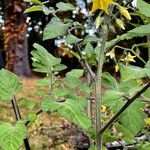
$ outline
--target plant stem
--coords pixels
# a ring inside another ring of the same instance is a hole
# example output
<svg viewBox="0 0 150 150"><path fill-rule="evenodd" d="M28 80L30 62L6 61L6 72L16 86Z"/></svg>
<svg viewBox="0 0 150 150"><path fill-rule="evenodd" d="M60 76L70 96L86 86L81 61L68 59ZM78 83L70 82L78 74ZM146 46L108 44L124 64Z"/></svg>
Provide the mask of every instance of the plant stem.
<svg viewBox="0 0 150 150"><path fill-rule="evenodd" d="M147 38L148 48L148 59L150 59L150 33L148 36L147 34Z"/></svg>
<svg viewBox="0 0 150 150"><path fill-rule="evenodd" d="M13 108L15 113L16 119L17 121L21 119L21 116L18 105L17 104L16 97L14 96L12 100L11 100ZM28 139L26 139L28 138L24 139L24 143L26 150L30 150L30 147Z"/></svg>
<svg viewBox="0 0 150 150"><path fill-rule="evenodd" d="M107 42L108 30L108 25L107 27L108 20L108 16L106 15L104 19L105 20L104 25L104 27L106 27L105 31L104 29L103 32L102 41L100 51L98 64L97 73L97 79L95 83L95 106L96 110L95 114L96 120L95 119L96 127L96 146L97 150L101 150L102 148L102 137L100 133L99 135L99 129L100 129L102 125L101 124L101 111L102 99L101 101L102 93L102 82L101 84L102 80L102 72L104 60L105 46L106 40Z"/></svg>
<svg viewBox="0 0 150 150"><path fill-rule="evenodd" d="M127 109L138 97L150 87L150 82L148 83L138 92L124 104L120 110L108 121L109 122L105 124L99 131L99 135L103 134L106 129L110 127L110 124L111 126L113 122Z"/></svg>

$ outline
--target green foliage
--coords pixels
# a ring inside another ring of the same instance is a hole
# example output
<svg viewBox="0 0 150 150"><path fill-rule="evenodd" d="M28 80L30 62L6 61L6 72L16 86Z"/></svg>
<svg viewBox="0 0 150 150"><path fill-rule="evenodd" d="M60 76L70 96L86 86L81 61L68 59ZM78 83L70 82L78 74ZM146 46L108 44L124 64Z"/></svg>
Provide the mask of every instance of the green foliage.
<svg viewBox="0 0 150 150"><path fill-rule="evenodd" d="M9 123L4 123L0 124L0 147L4 149L5 150L15 150L19 149L19 148L22 144L23 143L23 139L25 139L27 134L27 131L25 126L24 123L23 124L20 120L19 122L17 122L15 126L13 126Z"/></svg>
<svg viewBox="0 0 150 150"><path fill-rule="evenodd" d="M91 120L82 112L81 111L81 107L82 107L80 103L78 103L78 108L77 105L76 101L72 99L68 99L64 102L62 103L58 103L50 99L47 100L43 101L42 105L42 109L45 111L49 111L52 112L56 111L62 116L66 118L70 121L77 125L78 125L84 129L86 129L86 130L90 127L91 127L92 123L91 125Z"/></svg>
<svg viewBox="0 0 150 150"><path fill-rule="evenodd" d="M43 35L43 40L46 40L55 38L59 36L61 36L67 33L69 26L70 28L70 23L64 24L66 23L64 23L58 18L55 17L51 19L51 20L47 25L44 30Z"/></svg>
<svg viewBox="0 0 150 150"><path fill-rule="evenodd" d="M28 114L27 113L26 120L27 120L32 122L36 120L37 119L37 115L33 112L32 112Z"/></svg>
<svg viewBox="0 0 150 150"><path fill-rule="evenodd" d="M133 66L126 66L122 64L120 64L121 79L123 83L124 82L132 79L138 79L146 77L149 77L150 75L150 69L146 68L144 68Z"/></svg>
<svg viewBox="0 0 150 150"><path fill-rule="evenodd" d="M136 102L132 102L134 103L130 105L127 110L125 110L119 118L119 119L123 126L127 128L133 135L136 135L144 126L144 121L143 121L145 117L145 114L142 109L144 105L144 103L139 101L134 101Z"/></svg>
<svg viewBox="0 0 150 150"><path fill-rule="evenodd" d="M40 45L35 43L34 45L33 45L36 50L32 51L31 53L33 57L32 59L33 61L33 65L35 68L34 70L38 72L49 73L50 73L54 70L54 66L59 65L61 61L61 59L55 57L49 53L48 52L45 48Z"/></svg>
<svg viewBox="0 0 150 150"><path fill-rule="evenodd" d="M42 4L42 2L38 0L24 0L24 2L32 2L36 4Z"/></svg>
<svg viewBox="0 0 150 150"><path fill-rule="evenodd" d="M82 69L72 69L71 71L66 74L66 76L71 76L77 78L78 78L82 77L84 70Z"/></svg>
<svg viewBox="0 0 150 150"><path fill-rule="evenodd" d="M77 43L83 40L81 39L80 39L75 36L71 34L68 34L66 40L67 45L68 44L72 44Z"/></svg>
<svg viewBox="0 0 150 150"><path fill-rule="evenodd" d="M149 4L143 0L137 0L137 6L140 12L145 15L145 16L150 17L150 4Z"/></svg>
<svg viewBox="0 0 150 150"><path fill-rule="evenodd" d="M1 70L0 71L0 97L4 100L6 101L10 101L13 97L15 95L19 92L21 91L22 87L22 86L19 80L19 77L18 77L14 74L4 69L3 69Z"/></svg>
<svg viewBox="0 0 150 150"><path fill-rule="evenodd" d="M35 102L32 100L24 98L20 98L22 99L19 99L19 104L18 102L19 106L24 107L28 107L26 108L33 109L35 106Z"/></svg>
<svg viewBox="0 0 150 150"><path fill-rule="evenodd" d="M76 8L70 3L68 3L60 2L56 4L56 7L61 11L72 11Z"/></svg>

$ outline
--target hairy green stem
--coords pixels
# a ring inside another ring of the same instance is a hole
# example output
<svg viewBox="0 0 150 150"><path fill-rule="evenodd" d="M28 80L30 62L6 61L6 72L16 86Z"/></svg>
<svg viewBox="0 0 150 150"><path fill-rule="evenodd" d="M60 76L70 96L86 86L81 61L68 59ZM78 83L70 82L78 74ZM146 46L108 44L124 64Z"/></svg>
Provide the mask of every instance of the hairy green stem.
<svg viewBox="0 0 150 150"><path fill-rule="evenodd" d="M105 48L105 44L107 40L108 33L108 29L107 25L108 21L108 16L105 16L104 21L105 19L104 25L105 29L103 30L103 34L101 46L100 51L98 64L97 73L97 79L95 83L95 106L96 110L95 115L96 121L95 119L96 127L96 148L97 150L101 150L102 148L102 137L100 133L99 135L99 129L100 129L102 125L101 124L101 111L102 99L101 101L102 93L102 72L104 60Z"/></svg>
<svg viewBox="0 0 150 150"><path fill-rule="evenodd" d="M148 59L150 59L150 33L148 36L147 34L147 38L148 48Z"/></svg>
<svg viewBox="0 0 150 150"><path fill-rule="evenodd" d="M112 125L115 120L116 122L116 119L130 106L140 95L141 97L141 94L145 92L150 86L150 82L148 83L139 91L131 98L129 99L128 100L116 114L108 121L109 122L105 124L99 131L99 135L102 135L106 129L107 129Z"/></svg>

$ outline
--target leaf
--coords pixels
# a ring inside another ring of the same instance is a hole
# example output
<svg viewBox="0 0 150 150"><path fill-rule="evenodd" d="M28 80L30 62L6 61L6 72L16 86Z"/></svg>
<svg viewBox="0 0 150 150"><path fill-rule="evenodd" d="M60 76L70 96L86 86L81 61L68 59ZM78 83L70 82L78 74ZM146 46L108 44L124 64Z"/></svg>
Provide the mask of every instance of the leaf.
<svg viewBox="0 0 150 150"><path fill-rule="evenodd" d="M50 79L48 78L44 78L39 80L36 82L37 87L38 86L50 86Z"/></svg>
<svg viewBox="0 0 150 150"><path fill-rule="evenodd" d="M52 71L57 72L58 72L66 69L67 67L67 66L63 64L59 64L54 66L54 70Z"/></svg>
<svg viewBox="0 0 150 150"><path fill-rule="evenodd" d="M103 137L103 141L104 143L109 142L113 142L117 140L117 137L116 137L112 135L110 134L112 134L110 130L111 129L107 129L104 133Z"/></svg>
<svg viewBox="0 0 150 150"><path fill-rule="evenodd" d="M36 113L32 112L28 114L27 114L26 118L27 120L32 122L36 120L37 118L37 117Z"/></svg>
<svg viewBox="0 0 150 150"><path fill-rule="evenodd" d="M84 129L88 129L92 124L91 125L91 120L82 112L81 112L79 107L77 107L77 103L73 100L67 100L63 103L57 103L53 101L48 99L49 100L45 100L42 104L42 108L44 111L48 111L52 112L57 110L57 111L60 115L64 117L75 124L83 128Z"/></svg>
<svg viewBox="0 0 150 150"><path fill-rule="evenodd" d="M126 66L122 64L120 64L120 68L121 78L122 83L123 82L133 79L138 79L146 77L149 77L150 75L150 69L146 68L136 67L138 66L133 66L129 65L131 66Z"/></svg>
<svg viewBox="0 0 150 150"><path fill-rule="evenodd" d="M140 12L145 15L145 16L150 17L150 4L149 4L143 0L137 0L137 6Z"/></svg>
<svg viewBox="0 0 150 150"><path fill-rule="evenodd" d="M79 79L73 76L67 76L66 78L65 76L64 82L66 85L72 88L74 88L81 85L82 83Z"/></svg>
<svg viewBox="0 0 150 150"><path fill-rule="evenodd" d="M125 142L129 143L133 143L133 141L132 141L135 135L129 130L128 129L126 126L119 124L115 124L115 129L116 127L117 131L122 133L125 140Z"/></svg>
<svg viewBox="0 0 150 150"><path fill-rule="evenodd" d="M68 36L67 34L66 41L67 44L72 44L77 43L83 40L81 39L80 39L75 36L71 34L69 34Z"/></svg>
<svg viewBox="0 0 150 150"><path fill-rule="evenodd" d="M38 0L22 0L25 2L32 2L36 4L42 4L42 2Z"/></svg>
<svg viewBox="0 0 150 150"><path fill-rule="evenodd" d="M93 90L93 87L89 87L87 84L83 84L79 87L80 91L90 94Z"/></svg>
<svg viewBox="0 0 150 150"><path fill-rule="evenodd" d="M118 111L121 107L121 105L122 107L124 102L122 100L122 96L125 94L122 92L117 91L109 90L108 91L107 90L103 96L102 95L102 100L103 104L109 106L110 108L113 112L114 113Z"/></svg>
<svg viewBox="0 0 150 150"><path fill-rule="evenodd" d="M83 75L84 70L82 69L72 69L71 71L66 74L66 76L70 76L78 78L82 77Z"/></svg>
<svg viewBox="0 0 150 150"><path fill-rule="evenodd" d="M27 132L25 125L20 121L18 121L15 126L13 126L9 123L4 123L0 124L0 147L1 147L5 150L15 150L19 149L19 148L22 144L24 139L26 138Z"/></svg>
<svg viewBox="0 0 150 150"><path fill-rule="evenodd" d="M68 3L60 2L56 4L56 7L61 11L72 11L76 8L70 3Z"/></svg>
<svg viewBox="0 0 150 150"><path fill-rule="evenodd" d="M66 88L61 89L63 88L59 89L61 88L55 88L53 92L53 96L56 98L67 96L70 92L70 90Z"/></svg>
<svg viewBox="0 0 150 150"><path fill-rule="evenodd" d="M120 41L125 40L125 39L128 40L133 39L131 38L137 37L144 36L150 33L150 24L146 24L148 25L142 25L133 29L129 31L128 32L128 33L123 34L120 36L116 36L118 37L110 41L106 42L106 43L105 47L107 51L111 48L117 43Z"/></svg>
<svg viewBox="0 0 150 150"><path fill-rule="evenodd" d="M64 24L60 19L56 18L52 18L50 22L47 24L45 30L44 28L43 36L43 40L46 40L55 38L59 36L61 36L67 33L68 29L70 25L70 23L68 24Z"/></svg>
<svg viewBox="0 0 150 150"><path fill-rule="evenodd" d="M32 109L35 107L35 102L32 100L24 98L20 98L22 99L19 99L19 104L18 102L19 106L25 107L29 107L27 108Z"/></svg>
<svg viewBox="0 0 150 150"><path fill-rule="evenodd" d="M121 91L127 94L125 95L131 97L133 95L141 89L141 87L137 80L129 80L125 82L121 82L119 85L119 91Z"/></svg>
<svg viewBox="0 0 150 150"><path fill-rule="evenodd" d="M19 77L12 73L4 69L3 69L1 70L0 71L0 96L3 100L10 101L13 97L15 95L19 92L21 91L22 87L22 86L19 80Z"/></svg>
<svg viewBox="0 0 150 150"><path fill-rule="evenodd" d="M144 122L145 114L142 110L142 109L144 105L144 103L139 101L136 101L134 102L128 107L126 111L122 113L122 114L119 118L120 121L123 126L124 126L131 132L135 135L144 127Z"/></svg>
<svg viewBox="0 0 150 150"><path fill-rule="evenodd" d="M58 58L55 57L49 53L48 52L44 47L36 43L32 46L37 50L32 51L31 53L34 59L33 60L33 67L35 67L35 69L34 70L38 72L50 73L52 72L54 68L52 68L56 65L60 64L61 60L62 59Z"/></svg>
<svg viewBox="0 0 150 150"><path fill-rule="evenodd" d="M102 75L102 84L107 87L115 90L116 89L118 89L118 84L115 78L108 73L109 72L104 72Z"/></svg>
<svg viewBox="0 0 150 150"><path fill-rule="evenodd" d="M28 8L23 12L26 13L37 11L43 11L42 7L40 5L38 6L33 6L29 8Z"/></svg>

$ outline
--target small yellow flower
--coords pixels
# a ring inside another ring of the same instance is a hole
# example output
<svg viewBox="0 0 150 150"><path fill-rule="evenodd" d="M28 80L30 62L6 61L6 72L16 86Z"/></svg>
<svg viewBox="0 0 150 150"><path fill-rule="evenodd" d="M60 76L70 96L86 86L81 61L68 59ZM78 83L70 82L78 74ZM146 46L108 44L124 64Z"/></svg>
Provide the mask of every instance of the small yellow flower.
<svg viewBox="0 0 150 150"><path fill-rule="evenodd" d="M113 48L110 52L106 53L106 56L110 56L111 59L114 59L115 57L115 49Z"/></svg>
<svg viewBox="0 0 150 150"><path fill-rule="evenodd" d="M106 112L107 107L103 105L101 107L101 112Z"/></svg>
<svg viewBox="0 0 150 150"><path fill-rule="evenodd" d="M120 13L125 17L130 20L131 20L131 17L126 7L121 7L123 6L118 5L119 7Z"/></svg>
<svg viewBox="0 0 150 150"><path fill-rule="evenodd" d="M148 118L147 118L144 120L146 125L150 125L150 117Z"/></svg>
<svg viewBox="0 0 150 150"><path fill-rule="evenodd" d="M104 11L108 14L109 14L108 10L108 6L112 4L116 4L112 1L114 0L92 0L93 3L91 13L95 12L96 10L101 9Z"/></svg>
<svg viewBox="0 0 150 150"><path fill-rule="evenodd" d="M119 71L119 67L118 63L115 67L115 72L118 72Z"/></svg>
<svg viewBox="0 0 150 150"><path fill-rule="evenodd" d="M125 59L126 62L135 62L134 58L137 56L132 56L130 52L129 52Z"/></svg>
<svg viewBox="0 0 150 150"><path fill-rule="evenodd" d="M124 30L125 30L124 24L123 21L117 18L116 20L115 20L117 25Z"/></svg>

